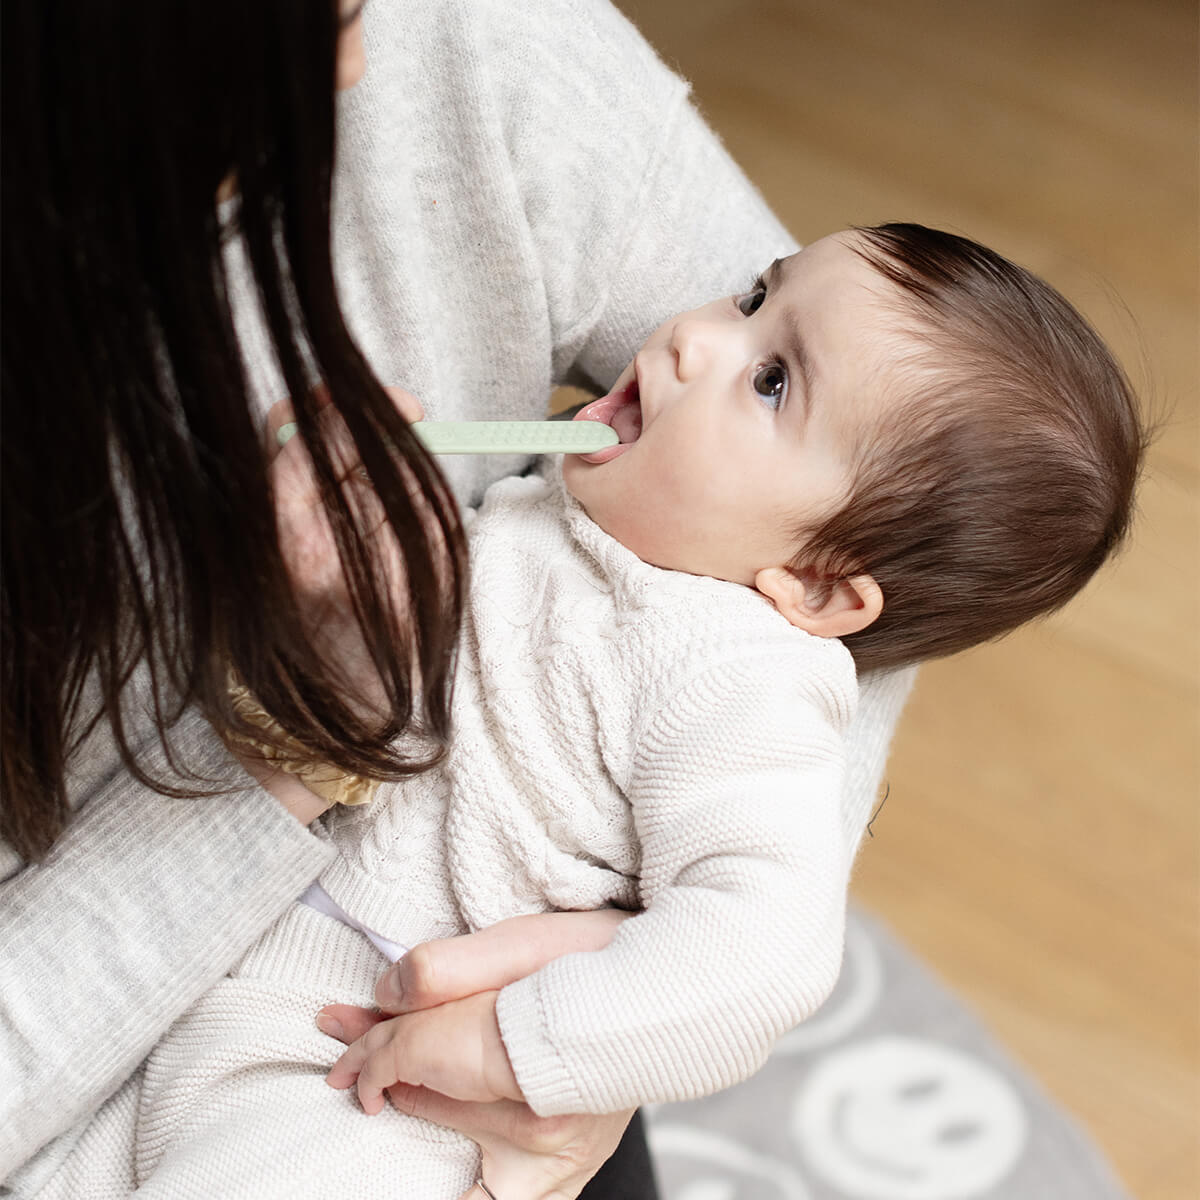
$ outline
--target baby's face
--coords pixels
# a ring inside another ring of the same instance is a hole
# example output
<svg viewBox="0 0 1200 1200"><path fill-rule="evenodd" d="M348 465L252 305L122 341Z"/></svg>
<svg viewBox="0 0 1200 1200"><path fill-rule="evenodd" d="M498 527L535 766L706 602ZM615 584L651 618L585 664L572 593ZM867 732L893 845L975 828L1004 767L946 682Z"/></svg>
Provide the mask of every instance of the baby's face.
<svg viewBox="0 0 1200 1200"><path fill-rule="evenodd" d="M851 249L854 233L829 236L771 267L749 293L719 300L665 322L648 340L609 395L586 407L575 419L600 419L616 428L623 444L592 455L565 458L564 482L595 522L643 560L664 567L752 585L758 570L790 563L798 548L798 529L837 510L852 483L849 465L858 436L881 418L897 363L917 346L897 315L896 288Z"/></svg>

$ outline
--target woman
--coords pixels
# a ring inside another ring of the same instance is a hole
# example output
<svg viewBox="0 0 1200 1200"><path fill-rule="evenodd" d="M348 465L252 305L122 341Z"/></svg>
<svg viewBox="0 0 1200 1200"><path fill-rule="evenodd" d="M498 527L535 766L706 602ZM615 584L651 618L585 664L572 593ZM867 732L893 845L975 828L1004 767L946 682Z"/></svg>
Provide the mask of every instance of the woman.
<svg viewBox="0 0 1200 1200"><path fill-rule="evenodd" d="M684 87L607 4L374 3L367 17L368 77L339 99L337 172L333 179L334 81L353 83L364 15L321 2L43 3L6 8L4 80L4 834L16 850L5 864L0 933L6 952L0 1176L77 1124L130 1074L161 1032L320 873L329 851L306 827L322 806L292 780L270 776L260 788L238 770L212 726L237 726L225 697L230 664L289 732L346 769L395 776L422 767L386 749L398 728L422 728L432 755L445 735L445 667L456 621L460 539L448 491L376 380L403 383L435 417L540 417L552 382L604 387L660 317L737 286L793 244L688 105ZM474 1111L423 1095L400 1100L481 1140L488 1186L504 1197L578 1188L614 1135L583 1121L561 1147L527 1113ZM268 405L290 394L321 488L346 567L347 593L275 544L273 500L292 527L305 518L304 497L269 487L258 434ZM372 530L358 528L319 433L318 378L344 419L401 548L408 594L398 613L371 586ZM871 796L907 680L869 684L860 722L857 789ZM388 717L382 722L341 699L329 651L349 644L377 664ZM457 497L469 501L518 460L454 461L446 473ZM337 294L329 249L331 185ZM439 948L459 968L471 955Z"/></svg>

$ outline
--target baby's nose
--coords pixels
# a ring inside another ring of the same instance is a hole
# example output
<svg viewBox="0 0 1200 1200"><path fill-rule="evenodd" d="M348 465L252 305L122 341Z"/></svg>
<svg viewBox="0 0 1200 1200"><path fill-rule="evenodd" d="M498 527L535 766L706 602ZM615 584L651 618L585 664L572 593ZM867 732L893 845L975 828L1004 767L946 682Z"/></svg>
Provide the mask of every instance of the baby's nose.
<svg viewBox="0 0 1200 1200"><path fill-rule="evenodd" d="M713 348L713 331L707 322L690 315L678 319L673 328L671 338L671 347L676 359L677 376L684 381L692 380L703 373L709 364Z"/></svg>

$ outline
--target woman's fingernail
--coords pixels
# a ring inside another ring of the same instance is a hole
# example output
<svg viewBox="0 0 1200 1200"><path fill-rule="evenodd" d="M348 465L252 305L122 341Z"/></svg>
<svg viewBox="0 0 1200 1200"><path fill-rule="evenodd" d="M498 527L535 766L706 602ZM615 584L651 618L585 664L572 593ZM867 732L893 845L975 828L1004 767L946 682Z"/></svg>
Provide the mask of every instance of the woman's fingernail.
<svg viewBox="0 0 1200 1200"><path fill-rule="evenodd" d="M341 1023L335 1019L324 1014L317 1014L316 1023L321 1032L344 1042L345 1038L344 1028Z"/></svg>

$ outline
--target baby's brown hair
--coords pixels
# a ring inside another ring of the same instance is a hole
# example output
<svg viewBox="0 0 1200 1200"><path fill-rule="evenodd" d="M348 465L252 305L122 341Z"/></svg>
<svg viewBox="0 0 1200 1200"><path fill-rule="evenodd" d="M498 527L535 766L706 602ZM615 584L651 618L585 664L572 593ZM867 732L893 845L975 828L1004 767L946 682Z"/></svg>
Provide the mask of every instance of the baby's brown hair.
<svg viewBox="0 0 1200 1200"><path fill-rule="evenodd" d="M897 302L916 337L933 352L908 373L913 384L887 421L858 447L851 496L838 512L800 535L805 544L793 567L818 563L827 579L870 573L883 591L884 611L870 627L844 638L861 672L943 656L1002 635L1029 620L1058 608L1079 591L1127 534L1146 438L1129 381L1095 330L1062 295L1029 272L969 239L911 223L856 229L856 251L898 288Z"/></svg>

